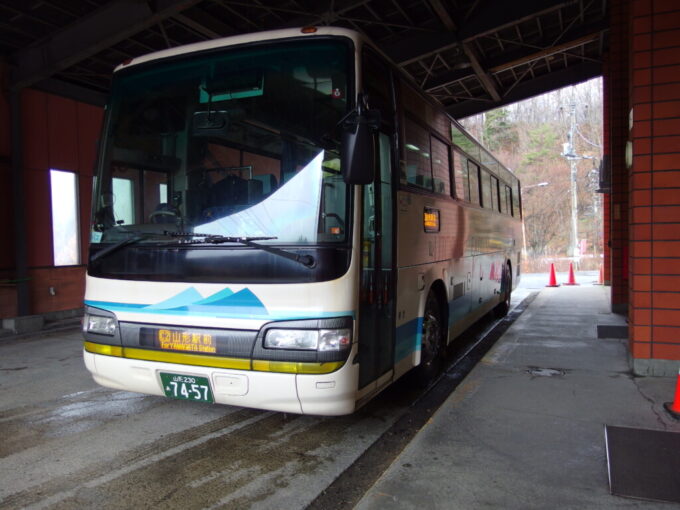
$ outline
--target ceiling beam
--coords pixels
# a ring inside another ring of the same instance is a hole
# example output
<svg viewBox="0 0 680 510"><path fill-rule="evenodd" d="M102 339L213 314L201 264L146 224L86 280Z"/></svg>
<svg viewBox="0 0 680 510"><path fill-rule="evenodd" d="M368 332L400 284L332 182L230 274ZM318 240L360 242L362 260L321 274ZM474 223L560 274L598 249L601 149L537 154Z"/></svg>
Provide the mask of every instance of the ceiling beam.
<svg viewBox="0 0 680 510"><path fill-rule="evenodd" d="M336 1L329 3L333 10L329 10L328 2L313 2L313 5L305 15L301 15L281 25L281 28L295 28L307 25L329 25L340 20L344 14L348 12L363 6L371 2L371 0L352 0L340 2ZM265 6L254 4L250 4L254 8L265 8Z"/></svg>
<svg viewBox="0 0 680 510"><path fill-rule="evenodd" d="M530 0L521 2L507 3L513 8L509 10L504 7L498 8L498 2L492 7L477 8L474 12L480 12L478 19L474 16L463 24L458 31L446 32L427 32L397 41L384 50L398 65L403 66L444 50L458 42L469 42L479 37L498 31L506 26L516 24L528 19L559 9L576 1L576 0ZM445 27L448 21L440 16ZM438 11L432 3L434 12L439 16ZM451 23L455 24L452 18L446 13Z"/></svg>
<svg viewBox="0 0 680 510"><path fill-rule="evenodd" d="M489 68L490 72L495 73L507 70L539 59L548 57L586 44L598 40L602 36L602 32L596 32L561 44L550 47L540 51L531 53L513 60L507 61Z"/></svg>
<svg viewBox="0 0 680 510"><path fill-rule="evenodd" d="M394 41L384 42L379 44L383 52L394 61L397 65L402 66L410 64L433 55L439 52L451 49L459 45L459 42L454 33L440 31L438 32L424 32L418 35L410 37L403 37Z"/></svg>
<svg viewBox="0 0 680 510"><path fill-rule="evenodd" d="M471 64L473 71L486 91L494 101L500 101L501 96L493 79L482 66L477 52L472 44L468 43L463 43L463 48Z"/></svg>
<svg viewBox="0 0 680 510"><path fill-rule="evenodd" d="M485 90L491 97L495 101L499 101L501 98L497 87L492 77L486 71L481 64L480 58L476 50L472 44L463 42L462 46L474 72ZM441 0L428 0L430 5L446 29L450 32L456 32L457 26L451 17L446 7L442 4Z"/></svg>
<svg viewBox="0 0 680 510"><path fill-rule="evenodd" d="M474 71L470 68L458 69L454 69L443 72L428 80L423 87L426 92L432 93L438 89L444 88L468 77L474 76Z"/></svg>
<svg viewBox="0 0 680 510"><path fill-rule="evenodd" d="M466 42L481 36L486 35L554 11L578 2L578 0L529 0L500 2L496 0L487 0L475 10L475 14L465 21L458 33L461 40Z"/></svg>
<svg viewBox="0 0 680 510"><path fill-rule="evenodd" d="M11 85L12 89L30 86L47 78L99 52L128 38L166 18L176 15L199 2L201 0L157 0L153 2L147 2L128 0L116 0L106 4L95 12L78 20L60 31L50 36L40 44L17 51L9 59L16 66Z"/></svg>
<svg viewBox="0 0 680 510"><path fill-rule="evenodd" d="M442 4L441 0L428 0L430 5L435 13L439 18L442 23L447 30L451 32L455 31L457 27L456 23L454 22L445 6Z"/></svg>
<svg viewBox="0 0 680 510"><path fill-rule="evenodd" d="M198 22L191 18L185 15L180 13L173 16L176 21L184 25L199 34L209 39L215 39L220 38L224 36L206 26L202 23Z"/></svg>
<svg viewBox="0 0 680 510"><path fill-rule="evenodd" d="M586 62L560 71L545 75L518 85L500 101L489 102L485 103L471 100L457 103L446 108L447 112L457 119L480 113L542 94L567 86L579 83L601 75L603 65L591 62Z"/></svg>
<svg viewBox="0 0 680 510"><path fill-rule="evenodd" d="M523 47L514 51L507 50L501 55L486 62L489 73L496 73L511 69L519 65L528 63L541 58L566 51L603 37L608 27L606 19L592 24L569 31L563 35L564 42L555 46L551 46L552 40L533 41L528 45L526 41ZM430 78L424 88L429 92L444 87L474 74L471 68L462 70L460 67L455 70L442 73ZM510 41L507 46L511 46Z"/></svg>

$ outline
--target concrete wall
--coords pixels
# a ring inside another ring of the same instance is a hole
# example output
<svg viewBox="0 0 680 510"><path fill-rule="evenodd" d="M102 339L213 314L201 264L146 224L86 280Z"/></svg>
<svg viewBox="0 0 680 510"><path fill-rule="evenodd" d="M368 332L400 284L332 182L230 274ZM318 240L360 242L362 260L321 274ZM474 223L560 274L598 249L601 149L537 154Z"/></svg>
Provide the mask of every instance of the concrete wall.
<svg viewBox="0 0 680 510"><path fill-rule="evenodd" d="M103 114L100 108L31 89L24 90L20 97L22 130L24 194L21 198L12 196L12 178L10 152L10 110L7 90L5 86L0 97L0 219L0 237L3 241L0 255L0 318L12 317L17 314L15 285L10 282L15 279L15 264L14 257L15 235L12 220L15 210L20 207L25 216L31 314L39 314L82 307L85 266L54 267L53 258L50 183L50 169L74 171L78 176L81 243L81 260L85 261L88 242L92 173Z"/></svg>

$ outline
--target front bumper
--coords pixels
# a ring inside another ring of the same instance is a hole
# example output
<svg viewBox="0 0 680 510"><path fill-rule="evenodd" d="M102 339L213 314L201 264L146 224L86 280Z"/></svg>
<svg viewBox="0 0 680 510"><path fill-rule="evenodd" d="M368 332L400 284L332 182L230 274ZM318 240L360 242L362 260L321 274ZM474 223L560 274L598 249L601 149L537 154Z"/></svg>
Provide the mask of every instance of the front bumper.
<svg viewBox="0 0 680 510"><path fill-rule="evenodd" d="M341 363L329 373L280 373L266 370L276 369L276 365L253 365L254 370L178 363L161 360L137 359L125 356L112 345L113 350L107 353L93 352L91 343L84 351L85 364L96 382L107 387L153 395L164 396L159 373L164 372L207 377L210 381L216 403L294 413L321 415L342 415L354 412L358 381L359 365L351 362L356 357L357 345L353 346L347 362ZM303 367L308 364L297 363L297 367Z"/></svg>

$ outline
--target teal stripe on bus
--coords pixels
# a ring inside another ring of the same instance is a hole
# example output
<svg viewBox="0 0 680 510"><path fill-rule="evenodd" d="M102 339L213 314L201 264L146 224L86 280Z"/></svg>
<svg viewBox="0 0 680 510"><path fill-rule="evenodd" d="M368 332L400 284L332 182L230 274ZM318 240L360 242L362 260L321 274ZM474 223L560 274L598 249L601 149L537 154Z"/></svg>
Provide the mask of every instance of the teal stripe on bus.
<svg viewBox="0 0 680 510"><path fill-rule="evenodd" d="M404 358L421 349L423 317L418 317L396 328L395 363L397 363Z"/></svg>
<svg viewBox="0 0 680 510"><path fill-rule="evenodd" d="M259 307L255 309L244 306L221 307L217 306L190 306L172 309L159 309L147 304L139 304L86 300L85 305L113 312L119 312L138 313L152 315L162 315L185 316L191 317L198 316L239 319L274 320L297 320L342 317L350 316L354 319L356 313L352 311L322 312L284 311L271 312L265 311Z"/></svg>

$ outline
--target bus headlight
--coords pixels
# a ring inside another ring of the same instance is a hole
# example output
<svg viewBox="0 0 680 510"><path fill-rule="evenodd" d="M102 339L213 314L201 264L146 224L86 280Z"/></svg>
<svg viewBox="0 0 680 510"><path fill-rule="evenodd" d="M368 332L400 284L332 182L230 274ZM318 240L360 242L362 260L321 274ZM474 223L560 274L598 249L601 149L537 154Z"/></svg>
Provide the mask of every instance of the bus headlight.
<svg viewBox="0 0 680 510"><path fill-rule="evenodd" d="M318 348L319 351L337 351L349 348L351 344L350 329L335 329L333 330L320 330L319 335L320 335L319 339Z"/></svg>
<svg viewBox="0 0 680 510"><path fill-rule="evenodd" d="M313 330L277 329L271 329L267 331L264 341L264 348L293 349L316 350L318 345L319 331Z"/></svg>
<svg viewBox="0 0 680 510"><path fill-rule="evenodd" d="M269 329L266 334L264 341L264 348L283 349L293 349L327 351L339 351L350 347L351 343L350 329L316 330L276 329Z"/></svg>
<svg viewBox="0 0 680 510"><path fill-rule="evenodd" d="M110 336L114 336L116 332L117 322L115 318L103 316L86 314L84 318L84 331L87 333L91 333Z"/></svg>

